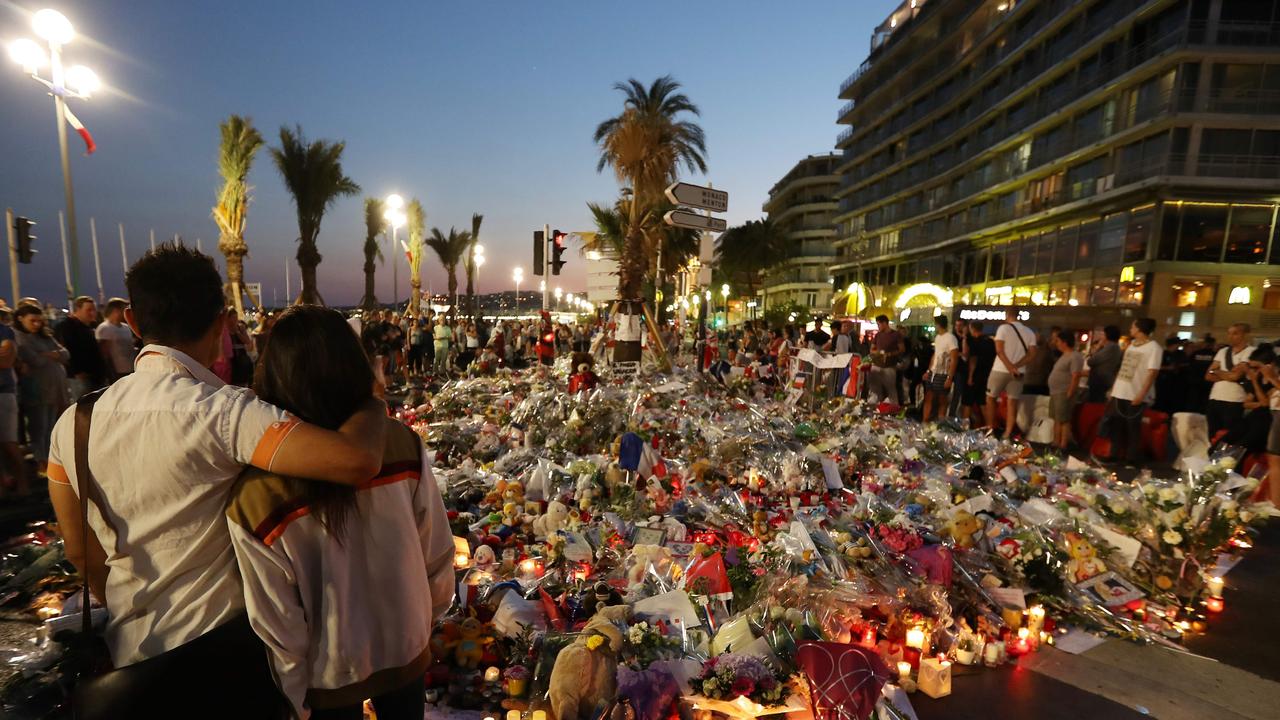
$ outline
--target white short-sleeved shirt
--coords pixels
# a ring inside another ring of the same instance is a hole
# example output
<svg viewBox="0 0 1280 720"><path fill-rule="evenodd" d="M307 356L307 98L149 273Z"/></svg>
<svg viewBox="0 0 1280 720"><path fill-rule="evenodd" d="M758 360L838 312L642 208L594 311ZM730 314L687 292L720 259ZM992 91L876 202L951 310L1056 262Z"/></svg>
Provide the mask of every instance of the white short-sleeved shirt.
<svg viewBox="0 0 1280 720"><path fill-rule="evenodd" d="M999 326L994 339L998 342L1003 342L1004 353L1010 362L1016 364L1026 357L1030 349L1036 345L1036 337L1034 331L1019 322L1006 322ZM1000 373L1011 374L1013 369L1006 367L1001 359L997 356L992 368L992 373Z"/></svg>
<svg viewBox="0 0 1280 720"><path fill-rule="evenodd" d="M117 374L125 374L132 371L136 356L135 345L135 337L131 329L125 324L114 325L104 321L98 325L95 331L95 339L108 342L109 356L113 371Z"/></svg>
<svg viewBox="0 0 1280 720"><path fill-rule="evenodd" d="M111 616L105 634L116 667L122 667L153 657L205 634L244 612L243 592L224 514L231 486L247 464L268 468L276 451L298 422L281 410L259 400L247 389L225 385L211 372L182 351L151 344L143 349L132 373L110 386L94 406L89 445L89 464L104 507L119 535L107 527L95 503L90 502L89 525L107 554L106 603ZM75 485L74 405L63 414L53 430L48 474L51 481Z"/></svg>
<svg viewBox="0 0 1280 720"><path fill-rule="evenodd" d="M1212 386L1209 399L1228 402L1244 403L1246 397L1245 389L1236 381L1215 381ZM1254 346L1247 346L1244 350L1234 353L1230 347L1225 347L1219 350L1214 359L1219 369L1227 371L1227 353L1232 353L1232 369L1248 361L1254 350Z"/></svg>
<svg viewBox="0 0 1280 720"><path fill-rule="evenodd" d="M950 365L950 352L960 349L954 333L946 332L937 336L934 345L934 352L930 370L934 374L946 374Z"/></svg>
<svg viewBox="0 0 1280 720"><path fill-rule="evenodd" d="M1131 344L1126 350L1112 390L1112 398L1137 402L1153 402L1155 398L1155 382L1152 383L1144 399L1135 399L1136 395L1146 380L1150 371L1159 371L1163 357L1163 350L1158 342L1149 341L1142 345Z"/></svg>

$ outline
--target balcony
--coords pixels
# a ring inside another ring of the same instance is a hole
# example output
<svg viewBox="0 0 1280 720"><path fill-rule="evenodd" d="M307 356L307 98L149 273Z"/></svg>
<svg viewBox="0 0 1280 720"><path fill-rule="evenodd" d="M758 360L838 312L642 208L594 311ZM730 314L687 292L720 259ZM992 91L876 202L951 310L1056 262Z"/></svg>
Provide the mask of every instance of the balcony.
<svg viewBox="0 0 1280 720"><path fill-rule="evenodd" d="M1209 112L1240 114L1271 115L1280 114L1280 90L1212 90L1208 95L1205 110ZM1193 100L1195 93L1189 93Z"/></svg>
<svg viewBox="0 0 1280 720"><path fill-rule="evenodd" d="M1280 156L1201 154L1191 174L1198 177L1243 178L1280 180ZM1173 154L1170 158L1170 168L1182 168L1186 172L1186 156Z"/></svg>

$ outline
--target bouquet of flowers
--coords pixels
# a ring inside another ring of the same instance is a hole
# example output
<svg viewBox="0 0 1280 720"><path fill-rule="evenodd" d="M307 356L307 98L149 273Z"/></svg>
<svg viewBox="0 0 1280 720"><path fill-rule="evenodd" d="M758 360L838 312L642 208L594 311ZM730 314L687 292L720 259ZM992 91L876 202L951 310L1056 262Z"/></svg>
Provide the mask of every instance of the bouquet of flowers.
<svg viewBox="0 0 1280 720"><path fill-rule="evenodd" d="M642 621L632 625L627 629L622 657L625 664L635 670L645 670L654 662L678 657L683 649L680 637L669 637L659 628Z"/></svg>
<svg viewBox="0 0 1280 720"><path fill-rule="evenodd" d="M733 700L741 696L762 705L776 705L784 699L787 678L776 671L757 656L734 653L724 653L705 662L699 675L691 680L691 687L701 695L716 700Z"/></svg>

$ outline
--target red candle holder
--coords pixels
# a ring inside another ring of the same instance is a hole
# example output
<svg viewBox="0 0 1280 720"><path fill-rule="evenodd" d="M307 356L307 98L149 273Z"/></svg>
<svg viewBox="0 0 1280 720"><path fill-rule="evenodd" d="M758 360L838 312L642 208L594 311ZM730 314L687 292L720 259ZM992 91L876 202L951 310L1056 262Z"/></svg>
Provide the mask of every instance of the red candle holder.
<svg viewBox="0 0 1280 720"><path fill-rule="evenodd" d="M1205 599L1205 606L1208 611L1214 613L1221 613L1225 606L1223 598L1215 597L1210 597Z"/></svg>

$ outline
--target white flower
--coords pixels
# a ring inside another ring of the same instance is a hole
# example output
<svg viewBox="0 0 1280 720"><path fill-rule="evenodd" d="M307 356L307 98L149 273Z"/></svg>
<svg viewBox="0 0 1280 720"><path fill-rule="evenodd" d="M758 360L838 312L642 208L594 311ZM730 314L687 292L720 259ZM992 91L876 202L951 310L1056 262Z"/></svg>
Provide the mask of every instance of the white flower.
<svg viewBox="0 0 1280 720"><path fill-rule="evenodd" d="M1229 471L1236 467L1236 461L1234 457L1227 456L1218 461L1217 465Z"/></svg>
<svg viewBox="0 0 1280 720"><path fill-rule="evenodd" d="M1162 488L1158 491L1157 496L1160 502L1165 503L1171 502L1178 499L1178 492L1172 488Z"/></svg>
<svg viewBox="0 0 1280 720"><path fill-rule="evenodd" d="M1174 530L1166 530L1162 536L1163 541L1170 545L1178 545L1184 540L1181 534Z"/></svg>
<svg viewBox="0 0 1280 720"><path fill-rule="evenodd" d="M1108 502L1108 506L1112 513L1119 515L1123 514L1128 510L1125 506L1117 501Z"/></svg>

